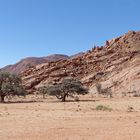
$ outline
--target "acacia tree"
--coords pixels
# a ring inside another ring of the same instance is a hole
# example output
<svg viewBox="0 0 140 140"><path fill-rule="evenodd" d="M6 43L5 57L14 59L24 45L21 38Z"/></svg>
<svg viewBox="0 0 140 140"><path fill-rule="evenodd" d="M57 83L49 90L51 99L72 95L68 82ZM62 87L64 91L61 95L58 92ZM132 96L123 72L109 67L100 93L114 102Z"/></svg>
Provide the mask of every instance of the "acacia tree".
<svg viewBox="0 0 140 140"><path fill-rule="evenodd" d="M64 102L66 101L66 97L71 96L69 97L74 97L75 94L80 94L84 95L88 93L88 89L84 88L81 82L77 80L73 79L64 79L62 82L62 83L56 85L46 86L41 88L45 89L43 90L45 94L47 94L51 96L55 96L59 99L60 99Z"/></svg>
<svg viewBox="0 0 140 140"><path fill-rule="evenodd" d="M12 95L12 96L16 95L20 96L18 95L24 95L25 97L25 91L22 86L21 84L21 80L19 76L14 74L11 74L7 72L0 72L0 92L1 102L4 102L5 96L8 96Z"/></svg>

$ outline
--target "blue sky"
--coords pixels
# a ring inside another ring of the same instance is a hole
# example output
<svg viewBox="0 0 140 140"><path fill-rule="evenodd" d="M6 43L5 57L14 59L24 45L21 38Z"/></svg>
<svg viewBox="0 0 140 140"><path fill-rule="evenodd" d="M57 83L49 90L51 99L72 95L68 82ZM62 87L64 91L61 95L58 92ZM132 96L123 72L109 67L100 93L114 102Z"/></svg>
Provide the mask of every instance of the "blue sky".
<svg viewBox="0 0 140 140"><path fill-rule="evenodd" d="M46 56L52 54L64 54L71 55L79 52L88 50L94 45L103 45L106 40L114 38L127 32L130 30L140 30L140 0L0 0L0 67L17 62L22 58L32 56Z"/></svg>

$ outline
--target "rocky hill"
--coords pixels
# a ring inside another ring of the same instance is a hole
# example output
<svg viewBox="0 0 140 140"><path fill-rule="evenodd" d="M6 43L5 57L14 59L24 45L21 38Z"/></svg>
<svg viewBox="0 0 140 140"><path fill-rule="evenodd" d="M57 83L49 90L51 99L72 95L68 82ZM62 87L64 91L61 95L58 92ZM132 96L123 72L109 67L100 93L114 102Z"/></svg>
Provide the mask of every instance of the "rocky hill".
<svg viewBox="0 0 140 140"><path fill-rule="evenodd" d="M126 34L117 38L115 38L109 41L106 41L106 45L102 47L98 47L93 48L82 55L70 59L57 62L49 62L35 66L25 71L21 74L23 82L25 86L29 91L34 92L36 88L47 84L54 83L59 83L64 78L69 77L73 77L78 79L82 81L84 85L90 87L90 92L95 93L95 85L98 81L102 84L103 88L107 87L112 90L115 95L124 94L122 95L129 94L133 94L140 93L140 31L136 32L135 31L131 31Z"/></svg>
<svg viewBox="0 0 140 140"><path fill-rule="evenodd" d="M71 59L78 57L82 57L85 53L83 52L81 52L74 55L71 55L70 58Z"/></svg>
<svg viewBox="0 0 140 140"><path fill-rule="evenodd" d="M69 58L70 57L66 55L56 54L55 55L51 55L46 57L39 57L41 58L37 57L31 57L23 59L17 63L13 65L9 65L1 69L2 71L6 71L7 72L19 74L23 71L24 71L29 68L35 66L39 64L50 62L55 62L61 60L65 60Z"/></svg>

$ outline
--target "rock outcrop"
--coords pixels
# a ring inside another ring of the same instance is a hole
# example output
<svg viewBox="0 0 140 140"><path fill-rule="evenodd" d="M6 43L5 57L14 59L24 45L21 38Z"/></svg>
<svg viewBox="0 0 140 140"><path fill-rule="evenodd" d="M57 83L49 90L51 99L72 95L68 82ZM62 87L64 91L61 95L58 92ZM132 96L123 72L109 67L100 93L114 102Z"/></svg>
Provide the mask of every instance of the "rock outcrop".
<svg viewBox="0 0 140 140"><path fill-rule="evenodd" d="M21 74L24 86L31 92L34 92L36 88L52 83L57 83L61 82L63 78L72 77L81 80L83 84L89 87L91 92L94 93L95 91L95 83L100 82L104 87L108 87L112 89L114 94L125 93L136 93L140 92L140 31L138 32L131 31L124 35L106 42L106 45L102 47L96 47L77 57L72 58L67 60L63 60L58 62L49 62L32 67L25 71Z"/></svg>

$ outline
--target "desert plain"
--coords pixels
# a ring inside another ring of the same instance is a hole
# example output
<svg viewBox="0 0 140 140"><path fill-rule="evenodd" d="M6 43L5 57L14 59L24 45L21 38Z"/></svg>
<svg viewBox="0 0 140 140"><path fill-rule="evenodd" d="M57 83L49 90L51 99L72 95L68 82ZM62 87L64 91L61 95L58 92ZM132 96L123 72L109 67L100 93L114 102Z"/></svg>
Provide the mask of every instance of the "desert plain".
<svg viewBox="0 0 140 140"><path fill-rule="evenodd" d="M80 102L75 102L71 100L64 103L59 101L53 97L47 97L47 99L38 99L35 97L31 97L27 99L23 99L20 102L16 100L4 104L0 104L0 140L140 140L140 97L132 97L116 98L92 97L88 95L80 98ZM109 110L98 110L95 108L99 105L103 105L111 109Z"/></svg>

